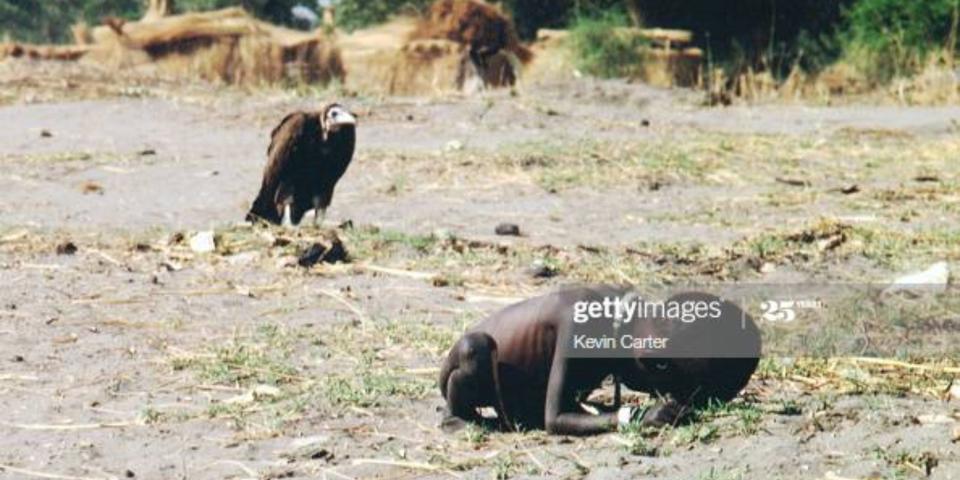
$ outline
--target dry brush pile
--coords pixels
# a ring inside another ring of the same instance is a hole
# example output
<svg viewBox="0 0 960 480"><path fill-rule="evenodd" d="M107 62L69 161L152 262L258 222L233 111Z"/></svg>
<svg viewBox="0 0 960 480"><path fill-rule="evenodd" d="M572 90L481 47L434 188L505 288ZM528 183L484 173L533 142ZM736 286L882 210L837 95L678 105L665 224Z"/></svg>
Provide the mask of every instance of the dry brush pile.
<svg viewBox="0 0 960 480"><path fill-rule="evenodd" d="M340 53L329 37L320 30L313 32L302 32L281 27L257 20L239 7L207 12L168 16L151 10L141 21L129 22L113 17L104 18L104 24L91 29L81 24L74 27L75 45L36 45L9 43L0 45L0 60L9 57L51 60L88 61L114 69L126 69L132 67L149 67L170 75L197 77L233 84L273 83L290 80L325 84L336 79L342 80L346 73Z"/></svg>

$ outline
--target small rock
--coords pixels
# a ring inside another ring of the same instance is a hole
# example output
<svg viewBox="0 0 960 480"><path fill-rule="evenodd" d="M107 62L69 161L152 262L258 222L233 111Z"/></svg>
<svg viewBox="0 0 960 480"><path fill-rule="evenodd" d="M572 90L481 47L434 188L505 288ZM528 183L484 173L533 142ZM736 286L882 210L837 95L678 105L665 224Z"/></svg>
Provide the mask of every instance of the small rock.
<svg viewBox="0 0 960 480"><path fill-rule="evenodd" d="M531 266L528 270L528 272L532 277L537 278L550 278L555 276L559 273L557 269L547 264L541 260L536 260Z"/></svg>
<svg viewBox="0 0 960 480"><path fill-rule="evenodd" d="M91 181L87 181L82 183L80 188L83 194L98 194L102 195L104 192L104 188L96 182Z"/></svg>
<svg viewBox="0 0 960 480"><path fill-rule="evenodd" d="M78 247L71 241L66 241L56 246L56 253L59 255L74 255L78 251Z"/></svg>
<svg viewBox="0 0 960 480"><path fill-rule="evenodd" d="M960 400L960 380L955 380L951 386L948 391L948 395L949 399L956 400Z"/></svg>
<svg viewBox="0 0 960 480"><path fill-rule="evenodd" d="M134 471L127 469L124 474L125 478L134 478L136 477L135 472L132 472Z"/></svg>
<svg viewBox="0 0 960 480"><path fill-rule="evenodd" d="M645 127L649 127L650 125L650 121L647 119L642 119L641 122L641 126Z"/></svg>
<svg viewBox="0 0 960 480"><path fill-rule="evenodd" d="M919 175L914 178L915 181L918 182L924 183L929 182L939 182L940 180L939 176L933 175Z"/></svg>
<svg viewBox="0 0 960 480"><path fill-rule="evenodd" d="M957 422L953 417L947 415L941 414L923 414L915 417L914 419L916 423L924 425L937 424L952 424Z"/></svg>
<svg viewBox="0 0 960 480"><path fill-rule="evenodd" d="M233 266L237 266L246 265L252 263L258 259L260 255L260 253L256 251L249 251L231 255L224 258L229 264Z"/></svg>
<svg viewBox="0 0 960 480"><path fill-rule="evenodd" d="M905 275L895 279L892 283L883 293L887 294L901 292L911 292L916 293L920 291L935 293L941 293L947 289L950 274L947 262L941 261L932 265L925 270Z"/></svg>
<svg viewBox="0 0 960 480"><path fill-rule="evenodd" d="M11 359L13 362L17 363L24 362L25 360L25 358L21 355L14 355Z"/></svg>
<svg viewBox="0 0 960 480"><path fill-rule="evenodd" d="M445 145L444 150L448 152L459 151L464 150L464 145L462 141L456 140L451 140Z"/></svg>
<svg viewBox="0 0 960 480"><path fill-rule="evenodd" d="M860 192L861 188L856 184L852 184L841 188L840 191L842 193L848 195Z"/></svg>
<svg viewBox="0 0 960 480"><path fill-rule="evenodd" d="M765 274L774 272L776 270L776 266L774 263L768 262L763 262L758 269L758 272L761 273Z"/></svg>
<svg viewBox="0 0 960 480"><path fill-rule="evenodd" d="M212 230L198 232L191 238L189 243L191 250L197 253L208 253L214 251L216 247L214 233Z"/></svg>
<svg viewBox="0 0 960 480"><path fill-rule="evenodd" d="M161 263L160 266L168 272L175 272L180 270L184 267L181 264L172 260L168 260Z"/></svg>
<svg viewBox="0 0 960 480"><path fill-rule="evenodd" d="M185 239L185 237L184 233L180 232L175 232L174 235L173 233L168 241L169 246L170 245L174 245L182 243Z"/></svg>
<svg viewBox="0 0 960 480"><path fill-rule="evenodd" d="M354 224L352 220L349 219L344 221L339 224L338 228L342 230L349 230L354 228Z"/></svg>
<svg viewBox="0 0 960 480"><path fill-rule="evenodd" d="M956 426L953 430L952 435L952 443L956 443L960 442L960 426Z"/></svg>
<svg viewBox="0 0 960 480"><path fill-rule="evenodd" d="M156 150L151 148L145 148L137 153L141 156L152 156L157 154Z"/></svg>
<svg viewBox="0 0 960 480"><path fill-rule="evenodd" d="M229 404L247 404L252 403L260 399L273 398L279 397L282 393L279 388L268 385L260 384L255 386L245 393L227 399L222 403Z"/></svg>
<svg viewBox="0 0 960 480"><path fill-rule="evenodd" d="M520 229L517 224L509 223L499 223L495 228L495 232L497 235L510 236L520 236Z"/></svg>
<svg viewBox="0 0 960 480"><path fill-rule="evenodd" d="M275 247L284 247L291 244L294 241L290 238L281 236L272 237L271 243Z"/></svg>
<svg viewBox="0 0 960 480"><path fill-rule="evenodd" d="M438 228L432 232L432 236L438 240L447 241L454 240L456 237L450 230L442 228Z"/></svg>
<svg viewBox="0 0 960 480"><path fill-rule="evenodd" d="M300 460L304 459L319 460L328 460L333 458L333 454L326 445L329 444L329 438L325 436L318 435L301 438L292 441L288 450L279 455L290 460Z"/></svg>
<svg viewBox="0 0 960 480"><path fill-rule="evenodd" d="M42 129L40 132L40 137L43 138L49 138L53 136L52 132L46 129Z"/></svg>
<svg viewBox="0 0 960 480"><path fill-rule="evenodd" d="M298 257L291 255L284 255L277 258L274 263L275 267L279 269L295 267L298 265Z"/></svg>
<svg viewBox="0 0 960 480"><path fill-rule="evenodd" d="M280 396L281 390L275 386L260 384L255 386L252 390L252 394L257 398L274 398Z"/></svg>

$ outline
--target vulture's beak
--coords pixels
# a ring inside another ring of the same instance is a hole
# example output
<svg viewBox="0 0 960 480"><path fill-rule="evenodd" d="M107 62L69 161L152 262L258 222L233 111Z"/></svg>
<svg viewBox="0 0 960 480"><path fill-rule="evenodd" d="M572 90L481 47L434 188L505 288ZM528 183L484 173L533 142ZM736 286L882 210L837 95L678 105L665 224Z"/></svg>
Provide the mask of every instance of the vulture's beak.
<svg viewBox="0 0 960 480"><path fill-rule="evenodd" d="M344 126L356 126L356 117L345 109L339 108L335 108L329 112L327 130L334 133Z"/></svg>

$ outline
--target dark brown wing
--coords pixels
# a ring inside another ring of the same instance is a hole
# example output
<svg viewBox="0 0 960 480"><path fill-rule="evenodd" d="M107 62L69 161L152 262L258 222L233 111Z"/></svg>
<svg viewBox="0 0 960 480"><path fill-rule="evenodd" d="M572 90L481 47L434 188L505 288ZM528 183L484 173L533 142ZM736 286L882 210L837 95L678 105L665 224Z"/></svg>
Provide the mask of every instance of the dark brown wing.
<svg viewBox="0 0 960 480"><path fill-rule="evenodd" d="M281 214L275 202L277 190L284 178L302 156L302 150L310 144L309 135L315 135L319 133L310 131L315 130L319 120L315 114L303 112L295 112L286 116L271 133L271 142L267 151L268 160L264 170L263 179L260 191L247 216L247 220L263 219L272 223L281 223Z"/></svg>

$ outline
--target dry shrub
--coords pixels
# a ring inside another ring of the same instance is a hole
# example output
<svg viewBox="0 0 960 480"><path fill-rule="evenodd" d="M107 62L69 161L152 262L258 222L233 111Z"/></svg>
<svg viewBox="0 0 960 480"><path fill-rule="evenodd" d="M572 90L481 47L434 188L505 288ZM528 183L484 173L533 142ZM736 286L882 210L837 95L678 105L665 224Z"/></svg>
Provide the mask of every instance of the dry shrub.
<svg viewBox="0 0 960 480"><path fill-rule="evenodd" d="M89 26L84 22L79 22L71 27L71 32L75 45L88 45L92 43L92 35Z"/></svg>
<svg viewBox="0 0 960 480"><path fill-rule="evenodd" d="M362 91L396 95L441 94L456 91L458 73L468 48L466 44L440 36L424 35L424 25L430 22L406 17L399 17L379 26L354 32L339 38L338 43L351 70L351 87ZM495 67L489 71L497 72Z"/></svg>
<svg viewBox="0 0 960 480"><path fill-rule="evenodd" d="M430 76L416 69L423 66L419 61L413 65L407 65L406 55L402 52L407 38L416 27L416 19L405 17L397 17L388 22L371 28L355 31L347 35L338 35L337 43L344 56L343 61L351 67L350 88L370 93L412 93L433 91L424 86L429 86L429 82L419 80L421 75L428 78Z"/></svg>
<svg viewBox="0 0 960 480"><path fill-rule="evenodd" d="M784 80L777 81L768 72L756 72L749 70L733 78L729 78L718 68L708 84L708 94L711 104L728 104L733 101L758 102L781 100L792 101L813 101L825 103L868 101L873 102L893 102L906 105L930 105L957 104L960 100L960 77L948 56L938 56L930 60L927 66L918 73L910 76L895 78L888 83L872 82L862 70L847 62L836 63L816 74L809 74L796 66Z"/></svg>
<svg viewBox="0 0 960 480"><path fill-rule="evenodd" d="M698 86L701 82L701 68L703 57L701 50L697 48L689 48L668 50L655 48L649 48L644 53L644 58L637 72L632 78L654 85L664 87L671 87L676 86L687 87Z"/></svg>
<svg viewBox="0 0 960 480"><path fill-rule="evenodd" d="M141 22L116 23L100 26L88 31L79 27L74 31L78 41L90 39L91 44L68 47L0 47L0 56L27 56L65 60L74 60L84 56L87 60L114 68L144 67L178 77L214 80L232 84L257 84L287 81L324 84L345 78L346 73L340 52L322 32L304 33L275 26L255 19L239 8L157 18Z"/></svg>
<svg viewBox="0 0 960 480"><path fill-rule="evenodd" d="M407 43L400 50L393 63L387 89L389 94L410 95L421 93L441 93L455 86L458 69L465 47L461 44L447 40L415 40Z"/></svg>
<svg viewBox="0 0 960 480"><path fill-rule="evenodd" d="M956 69L952 52L942 52L930 56L924 68L918 73L906 78L897 78L893 80L889 88L889 94L895 98L901 103L926 105L950 103L957 103L960 98L960 72Z"/></svg>

